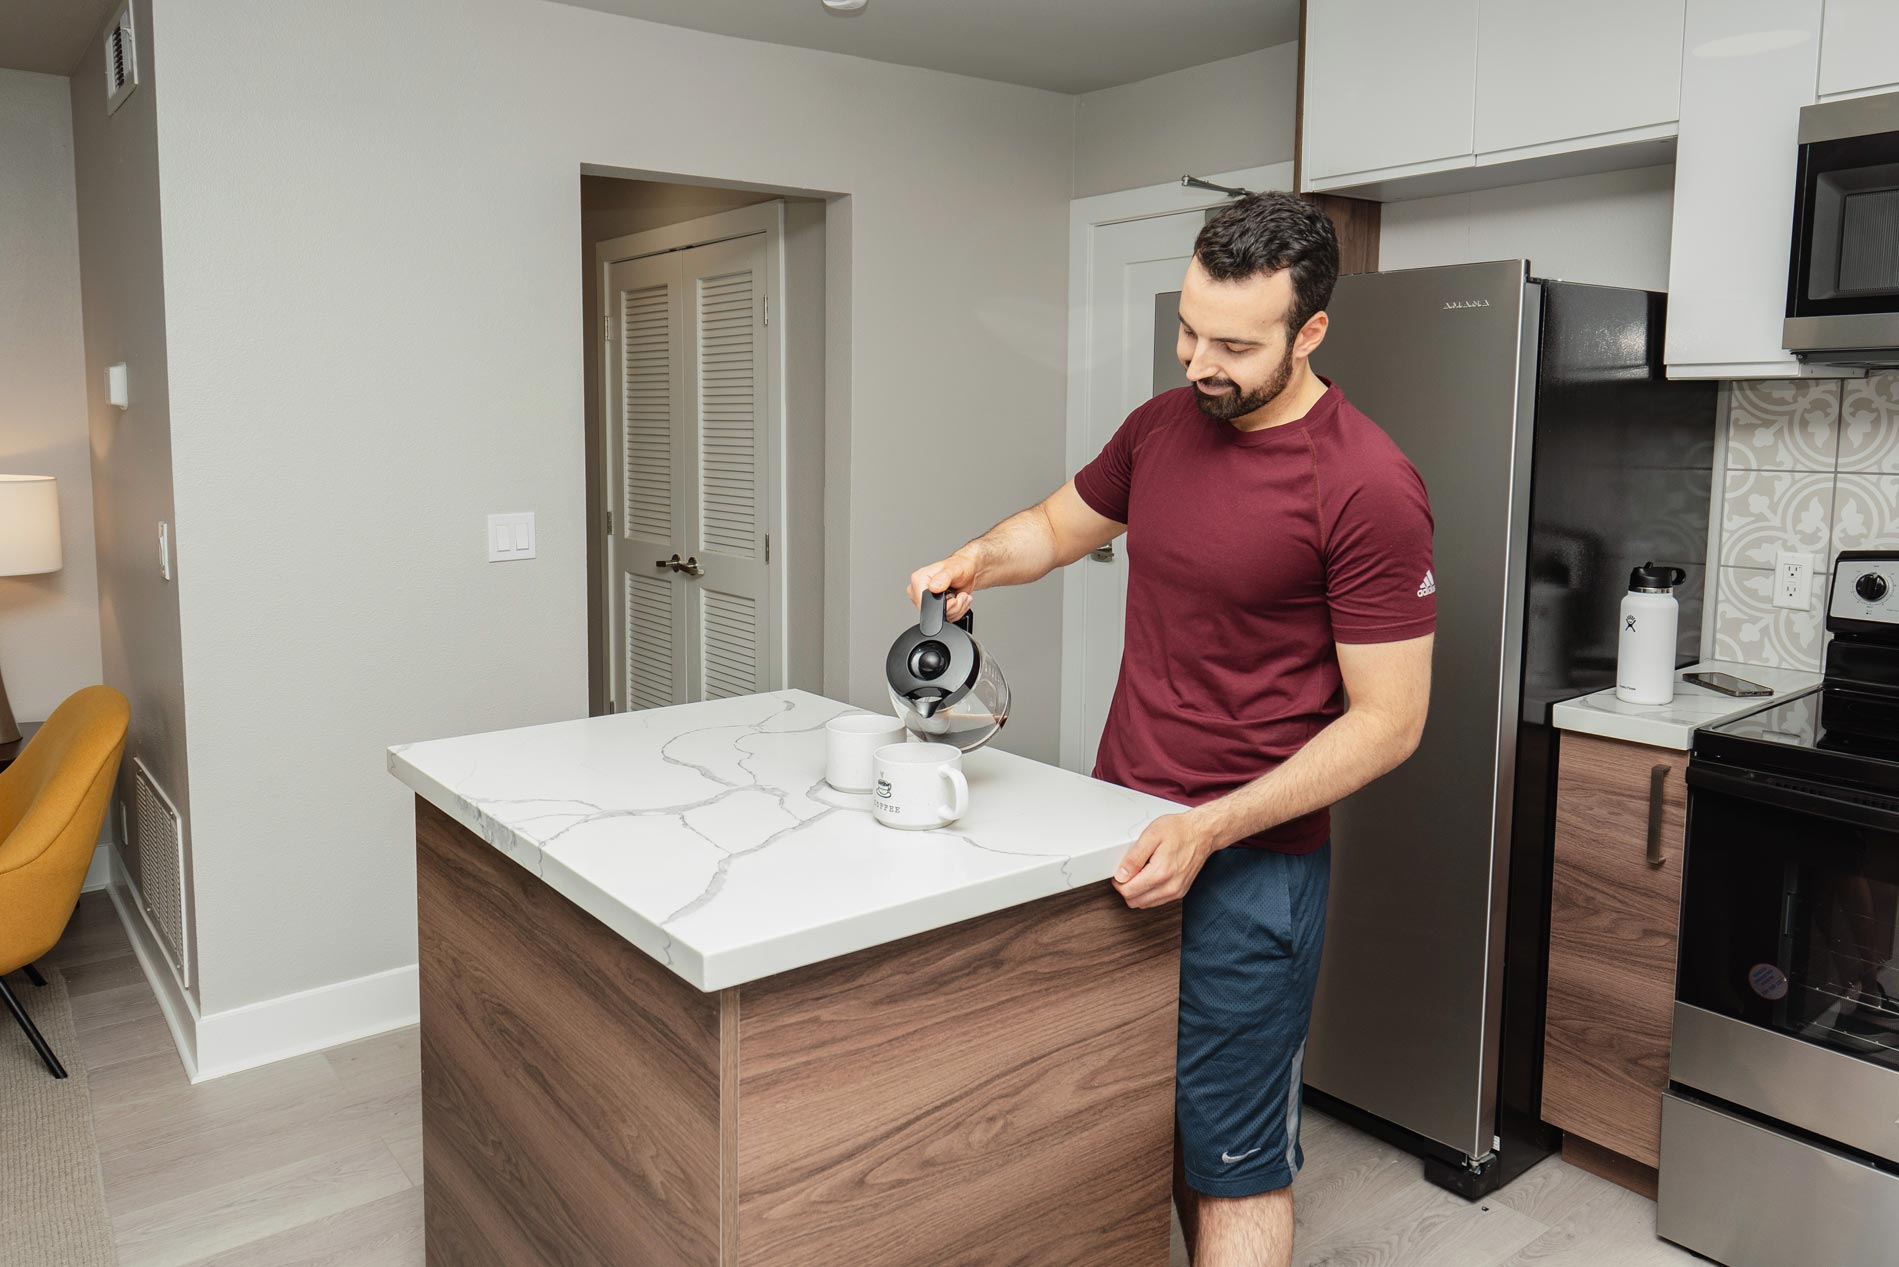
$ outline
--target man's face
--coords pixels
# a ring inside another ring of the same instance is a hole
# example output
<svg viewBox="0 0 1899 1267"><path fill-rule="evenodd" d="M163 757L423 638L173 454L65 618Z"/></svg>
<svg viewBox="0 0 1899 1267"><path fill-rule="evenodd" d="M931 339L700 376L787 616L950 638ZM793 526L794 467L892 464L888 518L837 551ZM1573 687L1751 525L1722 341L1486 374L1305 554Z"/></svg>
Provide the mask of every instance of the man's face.
<svg viewBox="0 0 1899 1267"><path fill-rule="evenodd" d="M1287 387L1297 361L1305 359L1323 338L1326 317L1316 313L1294 339L1289 337L1286 320L1294 301L1290 270L1255 275L1242 281L1224 282L1209 277L1196 258L1190 264L1181 293L1177 355L1194 390L1197 406L1209 417L1226 422L1242 418L1268 405Z"/></svg>

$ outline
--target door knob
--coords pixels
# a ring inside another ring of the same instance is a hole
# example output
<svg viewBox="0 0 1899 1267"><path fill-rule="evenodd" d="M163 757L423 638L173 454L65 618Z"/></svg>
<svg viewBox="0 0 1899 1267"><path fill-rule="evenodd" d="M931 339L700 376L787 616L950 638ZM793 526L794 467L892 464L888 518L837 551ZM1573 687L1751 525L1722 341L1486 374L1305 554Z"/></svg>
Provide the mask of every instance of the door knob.
<svg viewBox="0 0 1899 1267"><path fill-rule="evenodd" d="M668 559L655 560L654 567L661 569L669 569L675 572L685 570L679 555L675 553Z"/></svg>
<svg viewBox="0 0 1899 1267"><path fill-rule="evenodd" d="M1111 543L1096 548L1090 551L1088 556L1091 560L1103 562L1111 562L1115 560L1116 553Z"/></svg>
<svg viewBox="0 0 1899 1267"><path fill-rule="evenodd" d="M684 563L676 565L676 570L681 571L692 577L699 577L705 574L702 566L698 563L696 556L688 555Z"/></svg>

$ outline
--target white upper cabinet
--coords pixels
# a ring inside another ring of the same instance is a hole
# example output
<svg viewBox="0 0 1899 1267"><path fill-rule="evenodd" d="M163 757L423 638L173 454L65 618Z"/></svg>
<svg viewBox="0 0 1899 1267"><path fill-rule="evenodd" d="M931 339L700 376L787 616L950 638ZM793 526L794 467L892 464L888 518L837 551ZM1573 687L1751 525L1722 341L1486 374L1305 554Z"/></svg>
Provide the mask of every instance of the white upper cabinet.
<svg viewBox="0 0 1899 1267"><path fill-rule="evenodd" d="M1478 0L1311 0L1306 17L1303 176L1309 188L1367 171L1393 175L1390 169L1435 170L1472 164Z"/></svg>
<svg viewBox="0 0 1899 1267"><path fill-rule="evenodd" d="M1670 377L1743 378L1836 375L1852 371L1802 366L1782 345L1801 106L1812 104L1818 64L1822 0L1688 0L1674 202L1665 357Z"/></svg>
<svg viewBox="0 0 1899 1267"><path fill-rule="evenodd" d="M1481 159L1505 151L1567 149L1671 135L1678 117L1684 0L1481 0L1477 41L1475 149ZM1646 135L1614 137L1607 134L1636 132Z"/></svg>
<svg viewBox="0 0 1899 1267"><path fill-rule="evenodd" d="M1684 0L1309 0L1306 15L1301 187L1310 190L1343 190L1375 199L1416 197L1666 161L1678 108Z"/></svg>
<svg viewBox="0 0 1899 1267"><path fill-rule="evenodd" d="M1899 90L1899 0L1826 0L1820 55L1818 91L1821 96L1850 95L1872 90Z"/></svg>

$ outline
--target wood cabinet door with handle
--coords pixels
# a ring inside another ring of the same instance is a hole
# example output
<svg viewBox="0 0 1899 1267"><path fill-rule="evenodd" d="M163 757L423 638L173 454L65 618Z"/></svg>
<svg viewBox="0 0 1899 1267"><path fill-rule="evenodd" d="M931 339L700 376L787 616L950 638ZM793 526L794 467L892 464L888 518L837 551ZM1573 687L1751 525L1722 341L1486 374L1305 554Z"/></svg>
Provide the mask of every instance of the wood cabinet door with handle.
<svg viewBox="0 0 1899 1267"><path fill-rule="evenodd" d="M1553 861L1542 1117L1558 1127L1651 1167L1658 1165L1661 1096L1668 1078L1686 805L1685 773L1688 753L1567 733L1561 738Z"/></svg>

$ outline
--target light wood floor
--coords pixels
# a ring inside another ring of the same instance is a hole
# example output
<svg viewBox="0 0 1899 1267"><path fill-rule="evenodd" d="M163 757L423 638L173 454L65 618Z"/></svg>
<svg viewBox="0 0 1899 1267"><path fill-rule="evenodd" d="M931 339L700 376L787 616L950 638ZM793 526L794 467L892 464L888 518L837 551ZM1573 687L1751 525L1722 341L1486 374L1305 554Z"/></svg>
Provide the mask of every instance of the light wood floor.
<svg viewBox="0 0 1899 1267"><path fill-rule="evenodd" d="M62 944L49 958L68 978L80 1051L61 1055L88 1068L106 1196L123 1267L416 1267L423 1263L417 1035L411 1028L194 1086L188 1083L154 1000L104 894L87 894ZM1502 1193L1474 1206L1423 1182L1417 1160L1332 1119L1309 1112L1303 1133L1308 1162L1296 1185L1299 1265L1315 1267L1643 1267L1702 1261L1654 1237L1652 1203L1551 1158ZM1177 1243L1173 1263L1186 1264Z"/></svg>

